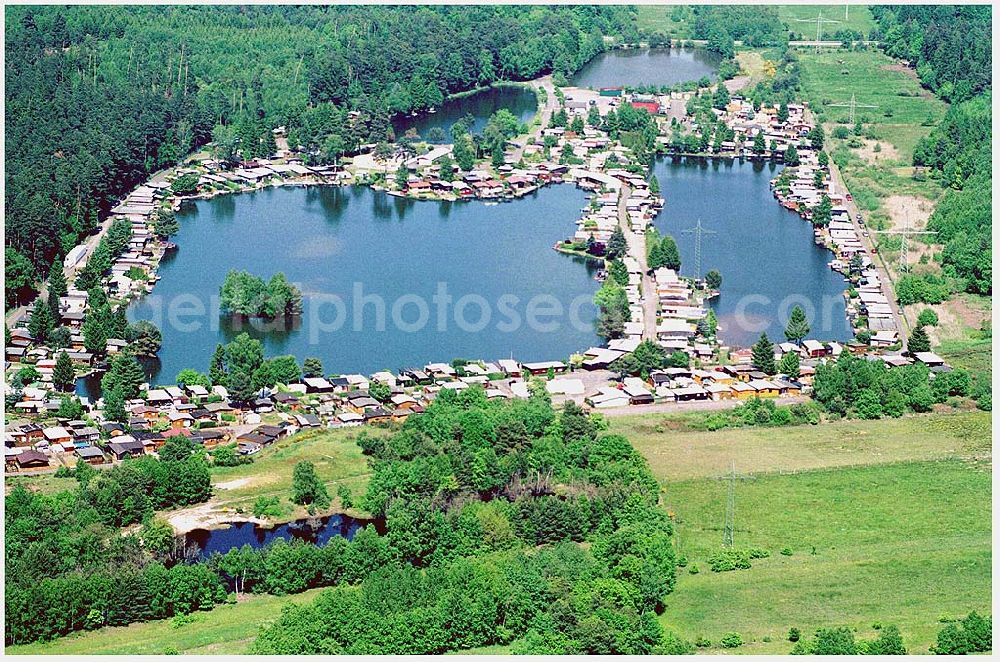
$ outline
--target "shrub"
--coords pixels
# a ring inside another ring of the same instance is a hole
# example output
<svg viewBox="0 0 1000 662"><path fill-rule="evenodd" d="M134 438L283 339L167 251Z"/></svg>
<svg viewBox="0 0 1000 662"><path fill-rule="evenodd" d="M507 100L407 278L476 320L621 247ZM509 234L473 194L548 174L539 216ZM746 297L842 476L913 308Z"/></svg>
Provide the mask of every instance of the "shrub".
<svg viewBox="0 0 1000 662"><path fill-rule="evenodd" d="M788 641L794 643L799 641L801 637L801 632L797 627L793 627L789 629L788 637Z"/></svg>
<svg viewBox="0 0 1000 662"><path fill-rule="evenodd" d="M793 553L791 549L787 547L784 547L780 552L782 555L787 556L791 556Z"/></svg>
<svg viewBox="0 0 1000 662"><path fill-rule="evenodd" d="M720 645L724 648L736 648L742 646L743 642L741 635L735 632L731 632L724 635L723 636L720 641Z"/></svg>
<svg viewBox="0 0 1000 662"><path fill-rule="evenodd" d="M930 308L926 308L919 313L917 320L917 325L922 326L937 326L940 321L936 312Z"/></svg>
<svg viewBox="0 0 1000 662"><path fill-rule="evenodd" d="M694 645L699 648L707 648L712 645L711 641L707 639L702 636L698 636L696 640L694 641Z"/></svg>
<svg viewBox="0 0 1000 662"><path fill-rule="evenodd" d="M697 574L701 571L700 570L697 564L692 564L689 569L688 572L693 575Z"/></svg>

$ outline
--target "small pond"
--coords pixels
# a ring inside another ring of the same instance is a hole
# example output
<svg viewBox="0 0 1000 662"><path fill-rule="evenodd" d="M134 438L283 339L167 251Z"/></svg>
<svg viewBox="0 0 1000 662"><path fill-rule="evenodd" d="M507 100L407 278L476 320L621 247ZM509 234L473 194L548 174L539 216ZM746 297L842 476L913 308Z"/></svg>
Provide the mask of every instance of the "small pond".
<svg viewBox="0 0 1000 662"><path fill-rule="evenodd" d="M705 76L713 77L721 60L720 56L703 49L636 48L608 50L597 55L571 78L571 84L578 87L593 88L648 85L670 85L697 80Z"/></svg>
<svg viewBox="0 0 1000 662"><path fill-rule="evenodd" d="M263 527L251 522L234 523L224 528L212 529L197 529L190 532L185 537L187 542L196 544L201 551L201 556L207 558L216 553L224 554L231 549L248 545L253 548L260 548L280 539L288 541L299 540L323 546L334 537L342 537L350 540L361 529L375 522L339 514L305 520L300 520L278 525L272 528Z"/></svg>

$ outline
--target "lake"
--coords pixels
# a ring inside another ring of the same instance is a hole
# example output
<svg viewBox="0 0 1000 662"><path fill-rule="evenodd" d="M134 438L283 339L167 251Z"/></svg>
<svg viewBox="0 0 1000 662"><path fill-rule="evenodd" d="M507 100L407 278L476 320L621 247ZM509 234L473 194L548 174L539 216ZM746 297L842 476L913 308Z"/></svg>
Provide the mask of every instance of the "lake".
<svg viewBox="0 0 1000 662"><path fill-rule="evenodd" d="M826 266L835 256L814 243L811 224L780 206L773 197L768 183L782 171L779 164L726 159L660 158L653 169L667 204L654 222L659 232L674 236L682 257L681 275L695 276L695 236L681 231L695 226L699 218L704 228L716 234L703 235L701 272L717 269L723 278L720 296L710 301L723 329L719 335L725 343L749 347L764 330L774 342L784 342L783 328L793 305L802 305L812 324L811 338L845 341L854 337L846 318L843 291L847 286L842 276Z"/></svg>
<svg viewBox="0 0 1000 662"><path fill-rule="evenodd" d="M637 48L633 49L613 49L598 54L571 78L571 84L578 87L591 88L650 85L672 85L714 75L721 60L720 56L703 49Z"/></svg>
<svg viewBox="0 0 1000 662"><path fill-rule="evenodd" d="M231 549L249 545L253 548L259 548L280 539L288 541L296 539L314 544L325 545L332 537L343 537L349 540L360 530L373 522L369 520L356 519L347 515L332 515L311 520L304 520L281 524L271 528L263 527L251 522L238 522L223 528L213 529L197 529L186 534L185 540L198 546L204 559L215 553L224 554Z"/></svg>
<svg viewBox="0 0 1000 662"><path fill-rule="evenodd" d="M526 87L511 85L501 85L492 87L470 94L446 100L435 113L423 113L417 116L397 116L391 121L397 137L401 137L409 129L415 129L422 140L430 142L451 143L450 127L468 114L472 115L474 121L469 133L481 133L491 116L499 109L506 108L522 123L530 123L536 113L538 104L536 94ZM446 132L443 140L431 141L428 135L435 126Z"/></svg>
<svg viewBox="0 0 1000 662"><path fill-rule="evenodd" d="M184 367L206 372L216 344L228 342L244 330L264 343L266 356L293 354L301 360L312 355L321 358L327 373L369 373L461 358L540 360L562 358L600 342L595 333L594 268L589 262L555 252L551 246L573 233L587 195L571 184L553 185L510 203L413 201L363 187L280 187L186 203L178 214L181 229L174 239L179 248L165 257L154 292L129 306L129 320L150 319L163 331L163 344L158 361L148 365L152 379L169 384ZM291 321L238 320L218 312L218 291L230 269L246 270L267 279L280 270L304 292L304 315Z"/></svg>

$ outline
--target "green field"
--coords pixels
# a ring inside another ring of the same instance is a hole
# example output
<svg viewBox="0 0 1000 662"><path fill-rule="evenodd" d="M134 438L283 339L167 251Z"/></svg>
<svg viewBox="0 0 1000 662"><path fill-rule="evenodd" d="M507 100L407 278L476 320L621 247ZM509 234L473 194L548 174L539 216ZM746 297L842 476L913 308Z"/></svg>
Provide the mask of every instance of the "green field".
<svg viewBox="0 0 1000 662"><path fill-rule="evenodd" d="M683 571L661 621L688 640L702 636L716 644L726 632L739 632L746 644L732 653L786 653L792 648L785 635L793 625L808 634L819 627L842 625L855 627L860 638L875 638L874 624L898 624L909 652L925 654L941 624L938 618L962 616L973 609L991 613L991 526L989 467L952 460L887 464L856 468L823 470L787 475L768 475L738 481L735 490L735 545L764 547L772 557L755 561L753 569L713 574L705 563L710 554L721 547L726 506L727 482L706 478L668 483L667 506L676 514L679 550L700 567L700 574ZM778 553L786 546L794 552L790 557Z"/></svg>
<svg viewBox="0 0 1000 662"><path fill-rule="evenodd" d="M687 7L676 8L672 6L656 5L638 5L637 10L637 24L640 30L652 32L658 32L680 39L692 39L692 26L693 16Z"/></svg>
<svg viewBox="0 0 1000 662"><path fill-rule="evenodd" d="M909 165L913 147L919 137L930 132L930 126L921 126L930 119L935 122L943 118L947 105L922 88L912 71L903 70L893 59L877 51L852 52L841 50L823 50L818 53L808 48L801 48L797 50L802 71L801 81L803 93L814 110L823 113L827 122L847 121L850 109L846 107L831 107L830 103L849 103L853 94L857 104L874 105L878 108L857 107L855 117L875 124L880 134L900 151L901 159Z"/></svg>
<svg viewBox="0 0 1000 662"><path fill-rule="evenodd" d="M832 34L840 30L852 30L860 32L867 38L876 25L868 7L861 5L784 5L779 5L775 7L781 20L787 24L791 32L803 34L807 40L815 39L817 16L821 15L824 20L822 24L822 32Z"/></svg>
<svg viewBox="0 0 1000 662"><path fill-rule="evenodd" d="M658 479L668 485L676 481L720 476L728 472L734 461L738 472L752 473L802 470L893 462L951 458L974 458L989 454L991 442L991 417L987 412L962 412L951 414L924 415L874 421L848 420L826 423L816 426L793 426L777 428L750 427L707 432L693 432L687 429L684 418L652 414L610 418L611 431L627 436L635 447L645 455Z"/></svg>
<svg viewBox="0 0 1000 662"><path fill-rule="evenodd" d="M244 654L255 639L260 627L270 624L280 616L281 607L287 604L303 604L311 601L324 589L315 589L291 596L252 595L235 604L218 606L210 612L196 612L194 621L175 628L171 620L131 624L126 627L115 627L71 635L48 643L38 643L22 646L6 647L5 653L31 655L66 655L99 654L109 655L162 654L170 650L185 654Z"/></svg>

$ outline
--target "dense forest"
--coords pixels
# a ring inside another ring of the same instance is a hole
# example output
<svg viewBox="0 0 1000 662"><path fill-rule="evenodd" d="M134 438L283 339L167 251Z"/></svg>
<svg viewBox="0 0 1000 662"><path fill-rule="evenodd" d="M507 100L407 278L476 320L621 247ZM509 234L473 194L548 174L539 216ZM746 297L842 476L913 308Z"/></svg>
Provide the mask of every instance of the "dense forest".
<svg viewBox="0 0 1000 662"><path fill-rule="evenodd" d="M347 153L363 143L386 139L391 114L423 109L441 102L442 96L498 81L528 79L547 72L572 73L604 47L604 36L634 32L634 15L625 7L379 7L375 6L123 7L20 7L9 7L6 14L6 232L7 306L26 299L53 262L91 231L122 195L155 171L174 164L190 150L216 137L248 157L259 156L274 127L285 126L310 149Z"/></svg>
<svg viewBox="0 0 1000 662"><path fill-rule="evenodd" d="M957 102L967 100L992 86L991 7L968 5L872 5L870 9L879 26L879 36L888 55L909 61L914 64L921 81L946 101Z"/></svg>
<svg viewBox="0 0 1000 662"><path fill-rule="evenodd" d="M954 280L950 288L988 295L992 292L992 245L991 218L992 176L991 85L991 8L983 6L909 6L873 6L872 11L878 22L885 52L892 56L909 60L915 67L922 82L942 98L954 104L929 136L920 140L914 151L913 163L926 169L948 189L928 222L928 229L939 232L934 241L945 245L941 258L944 275ZM932 302L941 298L938 292L948 287L926 278L907 275L900 284L902 289L916 291L914 300Z"/></svg>
<svg viewBox="0 0 1000 662"><path fill-rule="evenodd" d="M508 644L525 653L623 653L684 652L691 648L663 631L657 619L676 580L672 521L658 505L659 488L642 456L621 436L605 433L603 423L571 403L556 413L542 388L526 401L489 401L480 387L443 392L421 417L412 417L390 437L358 436L373 473L360 505L382 522L382 534L370 525L351 540L335 538L325 546L281 542L256 551L245 546L202 562L174 540L169 526L153 517L151 511L203 501L208 495L208 477L202 450L180 437L169 441L157 459L130 460L104 473L83 465L75 473L77 487L51 496L16 488L8 498L6 516L6 642L19 643L58 636L74 630L182 615L233 597L231 591L286 594L321 586L335 586L311 605L287 608L274 626L263 632L253 648L259 653L434 653L493 644ZM118 528L141 522L142 526L127 533Z"/></svg>

